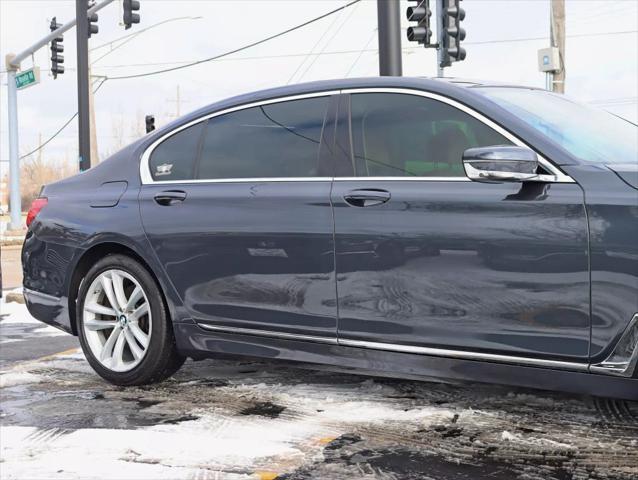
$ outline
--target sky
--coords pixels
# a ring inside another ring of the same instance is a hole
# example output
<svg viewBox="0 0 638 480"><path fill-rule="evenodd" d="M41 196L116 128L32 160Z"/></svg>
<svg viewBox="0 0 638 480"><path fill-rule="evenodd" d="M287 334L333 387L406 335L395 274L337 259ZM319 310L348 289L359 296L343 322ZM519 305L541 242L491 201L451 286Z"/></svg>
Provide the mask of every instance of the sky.
<svg viewBox="0 0 638 480"><path fill-rule="evenodd" d="M168 73L133 79L116 79L112 77L148 72L219 54L275 34L347 3L343 0L226 1L218 0L141 0L141 23L126 31L121 23L121 0L117 0L99 13L99 33L90 39L91 58L95 87L107 78L95 95L97 142L101 158L136 139L143 130L144 114L155 114L157 127L190 111L229 96L275 86L321 79L374 76L378 74L376 1L366 0L299 30L225 58ZM566 95L588 102L634 121L638 121L638 0L566 0ZM461 3L467 14L465 19L467 59L445 70L445 76L501 81L544 87L545 75L537 70L537 50L549 46L549 0L466 0ZM26 69L35 64L41 68L41 83L18 92L19 137L20 153L25 154L53 135L77 110L75 55L75 29L64 35L66 73L54 80L50 73L49 48L43 48L21 65ZM21 51L48 33L52 16L65 23L75 15L75 0L0 0L0 56ZM404 76L436 76L436 52L408 41L402 34ZM42 150L43 160L77 162L77 121L72 122ZM7 75L2 61L0 80L0 176L8 170L8 144L6 90ZM409 25L403 14L409 2L401 1L402 29ZM117 40L129 34L137 34L124 40Z"/></svg>

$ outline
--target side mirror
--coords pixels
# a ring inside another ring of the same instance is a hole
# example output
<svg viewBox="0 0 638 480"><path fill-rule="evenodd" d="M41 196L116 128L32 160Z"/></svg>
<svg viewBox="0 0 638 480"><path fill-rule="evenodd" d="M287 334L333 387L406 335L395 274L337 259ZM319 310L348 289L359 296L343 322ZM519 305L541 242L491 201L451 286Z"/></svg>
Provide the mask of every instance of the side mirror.
<svg viewBox="0 0 638 480"><path fill-rule="evenodd" d="M541 179L537 171L539 165L538 158L535 152L525 147L502 145L467 149L463 154L462 160L467 177L474 181L483 182L513 182L536 181Z"/></svg>

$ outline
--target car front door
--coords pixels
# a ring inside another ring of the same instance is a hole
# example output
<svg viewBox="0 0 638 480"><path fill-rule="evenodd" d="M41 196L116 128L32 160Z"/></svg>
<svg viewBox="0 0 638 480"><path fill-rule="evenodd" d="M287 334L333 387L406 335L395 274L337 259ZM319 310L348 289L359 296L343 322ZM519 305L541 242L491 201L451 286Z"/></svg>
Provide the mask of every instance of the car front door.
<svg viewBox="0 0 638 480"><path fill-rule="evenodd" d="M284 335L307 335L331 338L336 337L336 301L334 269L333 223L329 199L332 177L325 169L327 152L321 150L323 126L331 100L329 93L291 100L268 101L215 114L156 142L146 154L150 177L142 187L140 197L143 224L151 246L181 298L188 316L212 329L250 333L278 332Z"/></svg>
<svg viewBox="0 0 638 480"><path fill-rule="evenodd" d="M421 353L436 353L478 359L530 358L532 362L560 365L552 361L587 362L590 331L587 225L581 188L564 177L564 183L475 183L465 177L461 157L466 148L521 143L497 125L453 101L424 93L366 92L343 95L340 119L338 138L341 163L350 174L335 178L331 197L334 209L339 317L338 330L339 342L345 345Z"/></svg>

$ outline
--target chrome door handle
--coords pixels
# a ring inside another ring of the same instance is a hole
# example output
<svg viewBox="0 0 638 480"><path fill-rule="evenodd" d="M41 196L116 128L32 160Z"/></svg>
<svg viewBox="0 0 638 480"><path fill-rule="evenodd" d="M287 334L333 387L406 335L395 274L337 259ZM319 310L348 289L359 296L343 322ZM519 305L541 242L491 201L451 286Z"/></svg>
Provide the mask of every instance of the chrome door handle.
<svg viewBox="0 0 638 480"><path fill-rule="evenodd" d="M174 191L165 191L155 194L154 197L155 202L163 206L170 206L179 203L183 202L186 198L186 192L176 190Z"/></svg>
<svg viewBox="0 0 638 480"><path fill-rule="evenodd" d="M346 193L343 198L349 205L357 207L366 207L380 205L388 202L391 198L390 192L382 189L358 189Z"/></svg>

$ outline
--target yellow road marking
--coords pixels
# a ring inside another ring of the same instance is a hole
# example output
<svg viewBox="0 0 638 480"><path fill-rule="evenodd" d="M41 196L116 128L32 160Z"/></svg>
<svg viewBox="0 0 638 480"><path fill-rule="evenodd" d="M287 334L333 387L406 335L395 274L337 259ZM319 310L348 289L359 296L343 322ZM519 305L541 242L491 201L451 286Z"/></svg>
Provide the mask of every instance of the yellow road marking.
<svg viewBox="0 0 638 480"><path fill-rule="evenodd" d="M77 352L81 349L77 347L74 347L63 351L48 355L32 360L34 362L50 360L57 357L72 354Z"/></svg>
<svg viewBox="0 0 638 480"><path fill-rule="evenodd" d="M323 437L318 439L318 443L324 445L329 443L336 439L338 437L331 436L327 436L329 437Z"/></svg>
<svg viewBox="0 0 638 480"><path fill-rule="evenodd" d="M278 473L270 471L257 471L255 473L260 480L274 480L278 477Z"/></svg>

